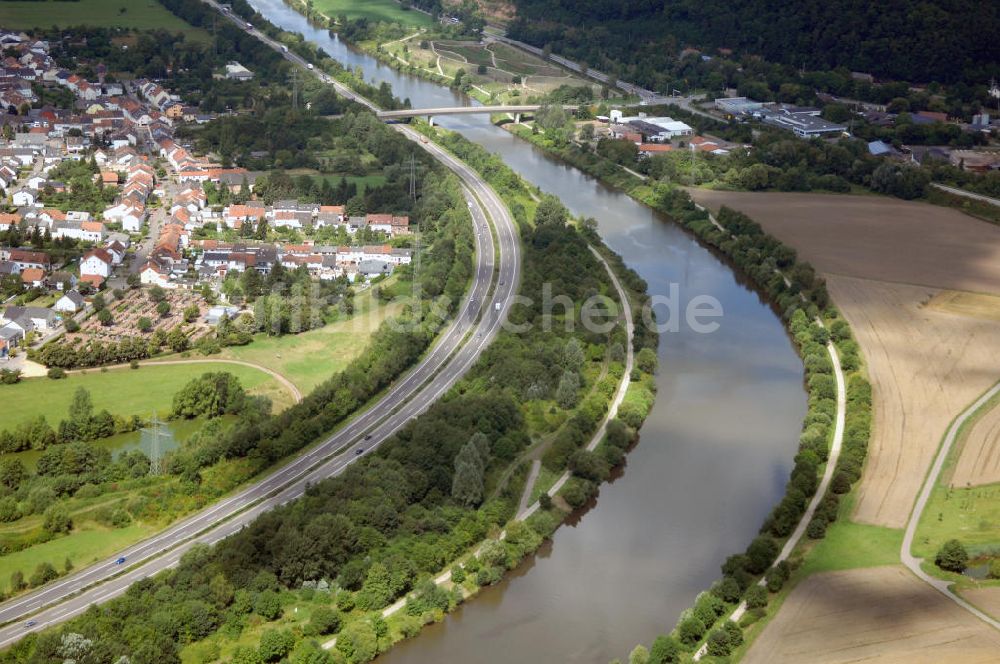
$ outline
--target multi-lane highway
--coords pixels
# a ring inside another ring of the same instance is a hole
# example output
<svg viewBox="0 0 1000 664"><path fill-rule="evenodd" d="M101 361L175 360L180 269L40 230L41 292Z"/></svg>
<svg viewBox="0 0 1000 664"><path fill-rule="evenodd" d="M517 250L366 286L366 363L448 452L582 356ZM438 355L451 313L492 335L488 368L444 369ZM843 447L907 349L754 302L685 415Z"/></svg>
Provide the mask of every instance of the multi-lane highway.
<svg viewBox="0 0 1000 664"><path fill-rule="evenodd" d="M419 364L401 377L383 397L325 440L262 479L222 501L180 521L163 532L47 586L0 605L0 647L6 646L28 633L71 618L92 605L122 594L132 583L176 565L182 555L196 544L212 544L240 530L263 512L299 497L308 485L341 473L349 464L368 453L445 393L470 367L498 332L513 300L520 274L520 245L515 223L504 203L476 172L435 144L425 141L411 128L400 125L395 127L456 173L461 179L476 233L476 267L470 288L457 314ZM321 80L337 87L338 92L376 111L375 106L323 73L317 72ZM256 31L256 35L291 61L305 67L307 63Z"/></svg>

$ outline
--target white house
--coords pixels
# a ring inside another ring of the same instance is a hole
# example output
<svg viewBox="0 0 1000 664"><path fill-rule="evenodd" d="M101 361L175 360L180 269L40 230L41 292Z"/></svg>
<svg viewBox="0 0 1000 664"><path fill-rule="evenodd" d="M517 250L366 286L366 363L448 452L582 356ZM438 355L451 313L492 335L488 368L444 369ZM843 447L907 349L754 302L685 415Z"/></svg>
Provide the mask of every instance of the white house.
<svg viewBox="0 0 1000 664"><path fill-rule="evenodd" d="M55 311L67 313L75 313L83 309L85 305L84 298L75 290L71 290L66 293L52 306Z"/></svg>
<svg viewBox="0 0 1000 664"><path fill-rule="evenodd" d="M22 189L15 192L12 196L12 202L15 207L24 207L35 205L36 197L34 193L26 189Z"/></svg>
<svg viewBox="0 0 1000 664"><path fill-rule="evenodd" d="M113 259L110 253L104 249L94 249L85 254L80 264L80 272L81 276L99 276L105 278L109 277L112 271Z"/></svg>
<svg viewBox="0 0 1000 664"><path fill-rule="evenodd" d="M172 288L176 286L169 281L170 272L169 268L163 267L152 261L148 261L140 271L140 282L145 285L157 285L164 288Z"/></svg>
<svg viewBox="0 0 1000 664"><path fill-rule="evenodd" d="M122 215L121 220L123 230L137 233L141 231L142 225L146 217L144 209L136 206L128 206Z"/></svg>

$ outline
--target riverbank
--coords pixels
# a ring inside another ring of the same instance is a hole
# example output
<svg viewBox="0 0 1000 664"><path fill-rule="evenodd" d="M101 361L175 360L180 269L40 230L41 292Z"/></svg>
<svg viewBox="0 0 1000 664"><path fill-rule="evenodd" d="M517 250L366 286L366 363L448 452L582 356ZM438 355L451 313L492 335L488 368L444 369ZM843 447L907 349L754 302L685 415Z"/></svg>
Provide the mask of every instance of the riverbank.
<svg viewBox="0 0 1000 664"><path fill-rule="evenodd" d="M745 555L750 564L731 558L723 568L723 579L699 597L691 612L683 615L670 635L659 638L653 649L675 648L695 660L705 654L724 655L743 652L767 623L767 603L781 604L780 591L800 566L811 543L800 544L805 533L811 541L824 538L828 525L839 517L839 497L850 490L863 465L870 418L867 383L847 323L830 308L829 296L811 273L795 263L795 254L761 231L750 219L726 210L724 224L692 204L687 196L669 187L650 185L645 179L587 152L572 149L554 150L545 139L527 128L514 126L510 131L595 177L626 191L634 199L664 212L703 241L725 254L744 272L754 287L782 313L806 366L811 408L803 426L802 445L786 496L763 525L764 535L754 540ZM847 385L835 343L843 345L853 389L851 419L847 419ZM844 460L837 459L847 420L853 425ZM817 345L829 359L817 359ZM805 279L805 283L793 284L791 279ZM802 310L816 323L809 323ZM747 253L753 246L754 259ZM813 497L808 506L803 499Z"/></svg>

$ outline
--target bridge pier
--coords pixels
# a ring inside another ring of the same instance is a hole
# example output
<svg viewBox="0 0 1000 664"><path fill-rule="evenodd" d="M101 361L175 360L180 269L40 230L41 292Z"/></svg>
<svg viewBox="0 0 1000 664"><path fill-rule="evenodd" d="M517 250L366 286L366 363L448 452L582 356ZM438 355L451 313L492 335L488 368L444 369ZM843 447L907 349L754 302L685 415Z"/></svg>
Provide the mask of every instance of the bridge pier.
<svg viewBox="0 0 1000 664"><path fill-rule="evenodd" d="M522 124L521 123L521 112L516 112L514 120L516 125Z"/></svg>
<svg viewBox="0 0 1000 664"><path fill-rule="evenodd" d="M428 115L427 118L428 123L432 128L434 125L434 123L433 116Z"/></svg>

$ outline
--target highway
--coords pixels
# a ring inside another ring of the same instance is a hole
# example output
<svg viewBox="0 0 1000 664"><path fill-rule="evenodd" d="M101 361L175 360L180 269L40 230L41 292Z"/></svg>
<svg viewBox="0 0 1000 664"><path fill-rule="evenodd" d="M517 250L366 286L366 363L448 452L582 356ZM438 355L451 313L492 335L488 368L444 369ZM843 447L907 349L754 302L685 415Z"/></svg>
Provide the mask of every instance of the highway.
<svg viewBox="0 0 1000 664"><path fill-rule="evenodd" d="M516 225L505 204L477 173L435 144L425 141L410 127L396 126L397 130L433 155L459 176L476 231L476 266L471 286L455 317L422 360L397 381L385 395L328 438L236 494L182 520L161 533L39 589L0 604L0 647L5 647L29 633L66 620L86 610L90 605L103 602L124 593L132 583L174 566L194 544L213 544L241 529L264 512L302 496L306 486L339 474L351 463L370 452L450 389L495 337L510 308L520 276L520 241ZM378 111L374 105L323 73L312 70L341 94ZM253 31L292 62L305 66L306 62L293 53L284 52L279 44ZM219 4L205 0L221 12ZM125 558L121 566L114 561Z"/></svg>

